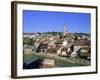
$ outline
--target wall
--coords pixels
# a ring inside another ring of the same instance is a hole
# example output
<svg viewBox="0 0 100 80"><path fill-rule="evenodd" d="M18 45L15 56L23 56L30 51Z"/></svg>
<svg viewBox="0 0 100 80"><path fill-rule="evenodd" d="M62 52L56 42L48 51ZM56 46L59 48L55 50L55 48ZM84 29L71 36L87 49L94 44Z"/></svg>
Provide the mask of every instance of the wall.
<svg viewBox="0 0 100 80"><path fill-rule="evenodd" d="M15 80L10 78L11 58L11 14L10 9L11 11L10 5L11 7L11 0L0 0L0 80ZM39 78L35 78L34 80L56 80L54 79L59 80L100 80L100 70L99 68L99 72L98 74L84 75L67 76L57 77L51 77ZM44 2L62 3L66 4L64 3L69 4L67 3L75 4L79 4L90 5L88 4L94 5L98 5L99 7L99 12L97 13L100 13L100 1L98 0L30 0L31 1L35 1L39 2L37 1ZM97 39L99 39L98 42L98 46L100 43L100 37ZM100 23L100 16L98 16L99 21ZM30 79L27 80L33 80L33 79L34 78L30 78ZM99 53L98 56L99 58L100 56L100 55ZM98 36L100 33L100 32L98 32ZM99 27L98 28L98 30L100 30ZM99 59L98 61L100 61L100 58ZM100 67L99 63L98 66ZM27 1L28 1L28 0L24 0ZM100 47L99 45L98 47ZM22 80L24 80L23 78ZM100 24L98 25L99 26Z"/></svg>

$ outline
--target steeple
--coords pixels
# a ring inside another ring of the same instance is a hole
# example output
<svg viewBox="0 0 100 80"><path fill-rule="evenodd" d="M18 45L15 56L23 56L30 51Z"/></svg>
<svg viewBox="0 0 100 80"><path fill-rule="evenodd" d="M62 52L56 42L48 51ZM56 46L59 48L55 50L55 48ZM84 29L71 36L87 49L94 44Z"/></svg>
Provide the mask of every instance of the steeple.
<svg viewBox="0 0 100 80"><path fill-rule="evenodd" d="M64 24L64 27L63 36L67 36L65 35L68 33L66 24Z"/></svg>

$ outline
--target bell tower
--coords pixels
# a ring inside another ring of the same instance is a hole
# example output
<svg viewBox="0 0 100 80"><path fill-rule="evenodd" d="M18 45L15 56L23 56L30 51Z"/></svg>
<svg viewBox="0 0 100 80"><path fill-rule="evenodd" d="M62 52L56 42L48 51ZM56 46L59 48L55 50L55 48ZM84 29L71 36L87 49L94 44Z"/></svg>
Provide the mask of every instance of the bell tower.
<svg viewBox="0 0 100 80"><path fill-rule="evenodd" d="M67 32L68 33L66 24L64 24L63 36L66 36Z"/></svg>

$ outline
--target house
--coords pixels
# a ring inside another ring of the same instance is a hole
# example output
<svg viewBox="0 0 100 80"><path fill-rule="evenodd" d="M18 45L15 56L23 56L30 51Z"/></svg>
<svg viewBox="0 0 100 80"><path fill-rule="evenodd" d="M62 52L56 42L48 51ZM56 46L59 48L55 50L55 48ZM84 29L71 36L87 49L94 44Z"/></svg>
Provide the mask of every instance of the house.
<svg viewBox="0 0 100 80"><path fill-rule="evenodd" d="M57 66L55 64L55 60L53 59L44 59L42 63L42 66L40 67L45 68L49 68Z"/></svg>
<svg viewBox="0 0 100 80"><path fill-rule="evenodd" d="M90 60L91 56L90 51L91 53L90 47L82 47L84 48L80 48L79 53L81 53L77 55L81 58L82 58Z"/></svg>
<svg viewBox="0 0 100 80"><path fill-rule="evenodd" d="M57 47L58 46L62 46L63 39L57 39L55 43Z"/></svg>
<svg viewBox="0 0 100 80"><path fill-rule="evenodd" d="M74 47L72 43L69 43L65 46L61 46L57 51L57 55L61 56L65 56L70 57L70 56L74 49L73 50Z"/></svg>
<svg viewBox="0 0 100 80"><path fill-rule="evenodd" d="M56 45L54 41L50 41L48 44L48 48L56 48Z"/></svg>
<svg viewBox="0 0 100 80"><path fill-rule="evenodd" d="M23 33L24 36L22 37L34 38L36 37L35 33Z"/></svg>
<svg viewBox="0 0 100 80"><path fill-rule="evenodd" d="M45 53L47 51L48 45L49 44L45 44L41 43L40 44L37 49L36 52L41 52Z"/></svg>
<svg viewBox="0 0 100 80"><path fill-rule="evenodd" d="M91 44L90 40L82 39L78 40L74 40L72 43L74 46L74 50L71 55L71 57L78 57L78 54L80 54L79 50L84 47L90 47L90 42Z"/></svg>
<svg viewBox="0 0 100 80"><path fill-rule="evenodd" d="M34 54L32 52L32 48L24 48L23 52L24 50L24 54Z"/></svg>

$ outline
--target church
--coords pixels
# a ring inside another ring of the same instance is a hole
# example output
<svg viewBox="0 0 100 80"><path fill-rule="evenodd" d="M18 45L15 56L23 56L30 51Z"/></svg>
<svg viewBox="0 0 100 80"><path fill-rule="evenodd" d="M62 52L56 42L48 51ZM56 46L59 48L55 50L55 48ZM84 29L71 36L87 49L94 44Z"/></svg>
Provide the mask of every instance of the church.
<svg viewBox="0 0 100 80"><path fill-rule="evenodd" d="M66 24L64 24L63 36L64 40L70 40L70 41L74 39L74 38L70 32L69 33L68 28Z"/></svg>

